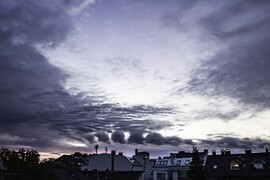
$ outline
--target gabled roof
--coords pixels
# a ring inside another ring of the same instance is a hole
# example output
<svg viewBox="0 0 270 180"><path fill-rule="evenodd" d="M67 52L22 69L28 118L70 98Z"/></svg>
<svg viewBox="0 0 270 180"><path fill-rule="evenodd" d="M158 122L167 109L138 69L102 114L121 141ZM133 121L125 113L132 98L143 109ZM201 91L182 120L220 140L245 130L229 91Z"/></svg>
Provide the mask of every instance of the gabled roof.
<svg viewBox="0 0 270 180"><path fill-rule="evenodd" d="M81 156L67 155L63 155L54 161L65 164L70 165L84 166L88 165L87 161L83 158Z"/></svg>
<svg viewBox="0 0 270 180"><path fill-rule="evenodd" d="M98 159L102 157L106 158L110 160L112 155L113 154L104 153L100 153L102 154L96 154L88 156L86 159ZM115 161L119 160L120 159L125 160L131 163L132 164L134 163L131 159L126 157L127 156L121 155L116 155L118 154L114 155L115 159Z"/></svg>

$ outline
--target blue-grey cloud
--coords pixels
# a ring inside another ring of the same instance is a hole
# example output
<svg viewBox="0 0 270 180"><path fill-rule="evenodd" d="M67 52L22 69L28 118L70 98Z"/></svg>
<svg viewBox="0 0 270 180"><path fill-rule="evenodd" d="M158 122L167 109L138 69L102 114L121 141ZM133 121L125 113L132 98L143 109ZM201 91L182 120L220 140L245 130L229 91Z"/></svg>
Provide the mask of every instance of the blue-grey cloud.
<svg viewBox="0 0 270 180"><path fill-rule="evenodd" d="M270 46L270 40L267 35L270 27L269 1L263 1L258 2L252 1L234 1L236 2L225 3L214 11L202 15L198 14L196 21L197 25L201 28L206 38L214 38L219 43L223 42L227 48L217 54L211 58L203 62L200 67L192 71L191 78L186 87L180 89L179 92L184 92L197 93L201 95L215 97L226 96L234 98L241 103L263 107L269 107L270 103L270 98L269 89L270 91L269 70L270 66L269 61L270 54L268 50ZM217 14L218 9L222 12ZM203 1L202 3L208 3Z"/></svg>
<svg viewBox="0 0 270 180"><path fill-rule="evenodd" d="M3 0L0 4L1 11L0 16L1 20L0 24L1 28L0 33L0 56L1 60L0 65L1 74L0 81L1 84L0 89L0 114L1 122L7 122L24 121L34 116L38 113L43 112L51 108L56 108L60 105L51 103L49 108L47 102L53 99L53 93L63 91L62 83L68 76L58 68L50 64L46 59L35 47L35 45L55 45L64 40L71 26L68 14L62 9L58 3L53 3L49 6L48 3L32 1L7 1ZM40 99L37 97L42 94L47 98ZM39 102L37 107L35 103L29 103L29 101Z"/></svg>
<svg viewBox="0 0 270 180"><path fill-rule="evenodd" d="M121 144L125 143L125 136L123 131L116 131L112 133L112 138L111 136L112 141L113 141L117 143L121 143Z"/></svg>
<svg viewBox="0 0 270 180"><path fill-rule="evenodd" d="M95 138L95 136L91 134L89 135L84 136L85 139L91 144L92 144L96 143Z"/></svg>
<svg viewBox="0 0 270 180"><path fill-rule="evenodd" d="M146 73L147 69L142 61L137 59L135 60L130 60L129 58L119 57L115 57L117 58L113 58L104 60L105 63L111 67L111 69L112 73L117 75L118 76L126 76L127 73L131 72L135 74L136 76L141 77Z"/></svg>
<svg viewBox="0 0 270 180"><path fill-rule="evenodd" d="M110 143L109 142L109 137L107 133L103 132L99 132L95 133L95 135L98 139L100 142Z"/></svg>
<svg viewBox="0 0 270 180"><path fill-rule="evenodd" d="M128 141L129 143L142 144L144 143L144 138L142 133L136 132L135 133L131 133L128 139Z"/></svg>
<svg viewBox="0 0 270 180"><path fill-rule="evenodd" d="M218 139L216 139L202 140L200 143L205 146L221 148L227 149L234 148L242 148L242 149L246 148L259 149L263 149L264 147L269 145L269 140L257 138L252 138L254 139L248 138L241 138L231 137L227 136L229 137L222 137Z"/></svg>
<svg viewBox="0 0 270 180"><path fill-rule="evenodd" d="M219 119L226 121L232 120L238 117L241 112L242 114L242 109L240 110L239 106L238 109L234 109L230 111L226 112L227 111L218 110L220 111L214 110L205 110L197 112L195 113L199 115L194 116L196 117L194 118L200 120L206 119L210 119L214 118Z"/></svg>
<svg viewBox="0 0 270 180"><path fill-rule="evenodd" d="M96 138L100 142L110 143L108 133L113 132L113 140L122 143L123 139L122 134L117 132L129 132L134 131L147 132L163 128L159 125L170 126L165 122L155 123L153 118L147 118L148 115L163 114L171 113L172 108L159 108L148 106L141 106L125 107L115 104L106 104L96 100L90 95L83 100L81 94L74 96L67 93L63 85L70 75L61 69L51 64L41 52L35 47L40 46L47 46L54 47L63 42L68 36L73 29L72 17L69 13L70 9L83 1L79 0L75 1L59 0L55 1L51 0L45 2L41 1L27 0L4 0L0 2L0 106L0 131L6 138L0 138L1 145L8 146L16 145L48 148L52 147L59 148L68 146L63 144L62 140L73 140L88 144L96 143ZM144 69L143 65L135 61L128 61L119 57L119 61L113 62L115 66L119 66L120 71L124 68L119 65L133 69L139 70L139 74L143 73Z"/></svg>

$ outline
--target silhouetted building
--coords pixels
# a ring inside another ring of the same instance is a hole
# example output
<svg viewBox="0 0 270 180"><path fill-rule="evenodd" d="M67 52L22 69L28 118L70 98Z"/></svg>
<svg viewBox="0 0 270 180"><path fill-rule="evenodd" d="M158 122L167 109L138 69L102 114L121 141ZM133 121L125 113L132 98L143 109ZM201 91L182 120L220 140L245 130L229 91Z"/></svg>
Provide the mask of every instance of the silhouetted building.
<svg viewBox="0 0 270 180"><path fill-rule="evenodd" d="M212 180L223 179L229 179L227 180L234 179L270 179L270 156L267 147L266 151L262 153L252 153L251 149L246 149L244 154L231 154L230 150L222 150L218 156L214 150L212 154L208 156L207 161L205 167L207 173L208 179Z"/></svg>
<svg viewBox="0 0 270 180"><path fill-rule="evenodd" d="M136 162L132 159L128 158L121 153L117 154L113 150L111 154L96 154L86 157L87 165L81 167L81 170L90 175L96 174L97 179L102 179L103 175L105 179L113 179L113 176L117 176L116 180L117 179L125 179L125 177L128 179L132 179L136 180L141 178L143 173L143 168L141 164Z"/></svg>
<svg viewBox="0 0 270 180"><path fill-rule="evenodd" d="M186 158L193 157L193 153L192 152L180 151L177 153L171 153L171 156L172 154L174 158ZM198 152L198 155L202 158L204 159L206 156L207 158L208 152L207 148L206 150L205 148L203 152ZM168 158L170 157L166 157L164 158Z"/></svg>
<svg viewBox="0 0 270 180"><path fill-rule="evenodd" d="M163 180L173 180L184 179L188 179L187 174L188 169L189 171L190 162L192 161L193 153L191 152L180 151L177 153L171 153L169 157L160 158L155 160L155 163L152 169L153 179L156 180L162 179ZM199 152L199 156L203 159L204 162L206 162L208 154L208 150L204 150L203 152Z"/></svg>
<svg viewBox="0 0 270 180"><path fill-rule="evenodd" d="M183 179L187 178L187 175L186 174L189 168L190 163L192 159L191 157L187 158L176 158L172 157L170 158L163 159L161 158L157 159L153 167L153 179L156 180L162 179L167 180L171 179L174 180Z"/></svg>
<svg viewBox="0 0 270 180"><path fill-rule="evenodd" d="M139 152L136 148L135 153L135 155L133 155L131 160L136 164L140 165L142 169L141 169L143 172L141 179L144 180L148 180L153 179L153 177L152 168L155 162L156 161L151 161L150 159L149 152Z"/></svg>

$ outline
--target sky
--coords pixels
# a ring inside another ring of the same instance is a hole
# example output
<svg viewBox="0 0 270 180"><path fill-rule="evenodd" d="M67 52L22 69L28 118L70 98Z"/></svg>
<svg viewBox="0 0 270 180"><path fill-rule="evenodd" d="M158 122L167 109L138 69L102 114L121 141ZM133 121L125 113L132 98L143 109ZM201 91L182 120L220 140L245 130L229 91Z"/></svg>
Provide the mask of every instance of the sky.
<svg viewBox="0 0 270 180"><path fill-rule="evenodd" d="M149 151L153 156L164 155L182 150L191 151L193 146L197 146L200 150L206 149L213 150L230 149L234 152L244 152L245 147L257 151L262 151L269 145L270 131L270 50L270 0L228 0L224 1L208 0L48 0L0 0L0 146L16 149L21 148L38 150L43 157L51 157L66 153L80 152L93 153L95 144L99 144L99 152L104 153L105 146L131 156L136 148L143 151Z"/></svg>

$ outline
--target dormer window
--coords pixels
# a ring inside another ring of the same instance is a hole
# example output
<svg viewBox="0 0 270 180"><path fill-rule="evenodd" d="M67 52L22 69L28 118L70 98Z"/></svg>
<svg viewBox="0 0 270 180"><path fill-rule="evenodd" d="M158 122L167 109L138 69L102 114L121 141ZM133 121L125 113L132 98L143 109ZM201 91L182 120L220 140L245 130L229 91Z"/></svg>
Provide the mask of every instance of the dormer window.
<svg viewBox="0 0 270 180"><path fill-rule="evenodd" d="M177 160L177 161L176 165L180 165L181 164L181 160Z"/></svg>
<svg viewBox="0 0 270 180"><path fill-rule="evenodd" d="M190 164L190 160L186 160L185 163L185 165L189 165Z"/></svg>
<svg viewBox="0 0 270 180"><path fill-rule="evenodd" d="M163 161L163 164L161 165L167 165L168 161Z"/></svg>
<svg viewBox="0 0 270 180"><path fill-rule="evenodd" d="M264 169L265 162L261 159L257 159L253 161L252 164L254 167L254 168L259 169Z"/></svg>
<svg viewBox="0 0 270 180"><path fill-rule="evenodd" d="M240 166L238 162L239 161L234 160L232 162L231 160L230 166L231 170L239 170Z"/></svg>
<svg viewBox="0 0 270 180"><path fill-rule="evenodd" d="M162 166L163 166L167 165L168 161L158 161L157 165Z"/></svg>

